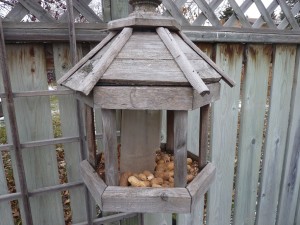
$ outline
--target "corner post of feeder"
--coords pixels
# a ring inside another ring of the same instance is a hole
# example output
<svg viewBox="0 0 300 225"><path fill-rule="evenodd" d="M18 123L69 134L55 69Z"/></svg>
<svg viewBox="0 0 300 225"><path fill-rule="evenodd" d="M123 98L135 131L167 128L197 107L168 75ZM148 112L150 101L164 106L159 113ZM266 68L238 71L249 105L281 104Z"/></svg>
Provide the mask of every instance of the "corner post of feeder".
<svg viewBox="0 0 300 225"><path fill-rule="evenodd" d="M183 168L187 168L187 129L188 115L188 111L183 111L185 110L180 111L176 110L175 112L174 110L174 179L175 187L185 187L187 183L186 176L187 178L187 170Z"/></svg>
<svg viewBox="0 0 300 225"><path fill-rule="evenodd" d="M86 129L86 137L88 154L87 155L87 159L91 165L95 168L96 168L96 152L95 133L94 116L94 112L93 108L88 105L85 106L85 111Z"/></svg>

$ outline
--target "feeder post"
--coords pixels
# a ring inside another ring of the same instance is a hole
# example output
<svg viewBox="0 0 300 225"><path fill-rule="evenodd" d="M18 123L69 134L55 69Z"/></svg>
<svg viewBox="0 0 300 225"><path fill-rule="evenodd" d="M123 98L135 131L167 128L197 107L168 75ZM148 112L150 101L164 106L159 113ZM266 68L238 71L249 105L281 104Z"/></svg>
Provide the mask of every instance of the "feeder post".
<svg viewBox="0 0 300 225"><path fill-rule="evenodd" d="M201 107L200 110L200 123L199 142L199 162L198 160L199 169L203 169L205 166L207 162L208 141L208 137L209 121L209 111L210 105L208 104L206 105Z"/></svg>
<svg viewBox="0 0 300 225"><path fill-rule="evenodd" d="M85 106L86 112L85 110L86 128L86 135L87 147L88 151L87 158L90 164L95 168L96 168L96 152L95 133L94 115L94 111L93 108L87 105Z"/></svg>

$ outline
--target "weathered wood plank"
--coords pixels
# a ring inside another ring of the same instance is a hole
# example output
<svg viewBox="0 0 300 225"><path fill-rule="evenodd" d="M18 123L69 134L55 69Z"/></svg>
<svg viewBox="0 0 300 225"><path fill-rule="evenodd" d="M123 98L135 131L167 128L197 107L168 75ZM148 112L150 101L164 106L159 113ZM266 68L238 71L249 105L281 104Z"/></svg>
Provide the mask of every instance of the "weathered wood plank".
<svg viewBox="0 0 300 225"><path fill-rule="evenodd" d="M111 10L110 12L111 16L111 20L114 20L126 17L127 15L128 17L129 10L128 12L129 8L128 0L111 0L110 5Z"/></svg>
<svg viewBox="0 0 300 225"><path fill-rule="evenodd" d="M212 9L210 7L206 1L204 0L194 0L195 2L199 7L203 13L213 26L220 27L221 27L221 24L219 20Z"/></svg>
<svg viewBox="0 0 300 225"><path fill-rule="evenodd" d="M122 133L121 138L121 149L120 168L121 172L127 172L140 173L145 170L154 171L155 165L155 159L156 151L160 146L161 116L161 112L157 110L122 110L122 116L121 129Z"/></svg>
<svg viewBox="0 0 300 225"><path fill-rule="evenodd" d="M192 198L192 202L191 209L193 210L197 204L198 201L204 197L204 195L207 191L214 180L215 176L216 170L215 166L211 163L208 163L200 172L194 179L187 187L187 189L189 192Z"/></svg>
<svg viewBox="0 0 300 225"><path fill-rule="evenodd" d="M24 7L33 15L37 18L38 18L39 21L44 22L55 22L55 19L51 16L50 15L46 10L44 10L38 2L34 0L33 1L23 0L22 0L17 1Z"/></svg>
<svg viewBox="0 0 300 225"><path fill-rule="evenodd" d="M101 1L102 3L102 10L103 20L104 22L108 22L112 20L111 15L111 0L103 0Z"/></svg>
<svg viewBox="0 0 300 225"><path fill-rule="evenodd" d="M107 187L107 186L87 160L85 160L80 163L80 172L83 180L90 192L93 197L100 208L102 211L103 207L102 200L102 195L105 190Z"/></svg>
<svg viewBox="0 0 300 225"><path fill-rule="evenodd" d="M74 95L69 96L58 96L59 108L60 115L61 129L63 137L78 137L78 142L68 143L63 144L65 160L68 166L66 167L68 182L72 182L81 181L81 176L80 178L78 163L81 159L80 154L79 135L78 126L77 119L76 99ZM53 45L53 54L55 74L57 80L61 78L72 66L70 56L69 48L69 44L61 44L57 43ZM72 214L72 221L75 223L82 222L86 217L86 211L82 205L86 200L83 194L85 188L81 187L80 188L72 189L70 191ZM82 58L82 51L79 45L78 52L78 58ZM64 90L67 88L59 87L58 86L58 90Z"/></svg>
<svg viewBox="0 0 300 225"><path fill-rule="evenodd" d="M283 165L285 152L285 148L289 118L288 115L290 111L290 105L286 103L291 102L291 95L295 65L296 50L297 50L296 46L277 45L275 49L275 57L273 61L273 73L271 94L270 99L271 99L268 123L268 128L267 126L263 163L261 184L257 212L256 225L273 224L275 225L276 219L278 198L279 199L281 176Z"/></svg>
<svg viewBox="0 0 300 225"><path fill-rule="evenodd" d="M201 12L193 23L192 26L199 25L203 25L203 24L206 20L207 19L203 12ZM214 12L215 10L223 1L224 0L222 0L214 0L210 2L209 1L209 6Z"/></svg>
<svg viewBox="0 0 300 225"><path fill-rule="evenodd" d="M286 19L288 18L284 18L277 27L279 29L285 29L289 24L288 20ZM300 8L300 2L298 2L293 6L292 11L291 9L293 15L295 15L299 12Z"/></svg>
<svg viewBox="0 0 300 225"><path fill-rule="evenodd" d="M273 0L267 8L267 13L270 14L278 7L278 2L275 0ZM252 26L254 28L259 28L263 25L265 21L263 17L264 16L260 16L254 23Z"/></svg>
<svg viewBox="0 0 300 225"><path fill-rule="evenodd" d="M166 213L178 212L181 213L189 212L191 203L191 197L189 193L186 188L145 188L123 187L108 186L102 196L103 210L107 211L116 212L131 212Z"/></svg>
<svg viewBox="0 0 300 225"><path fill-rule="evenodd" d="M83 15L89 22L97 23L99 22L103 22L100 18L88 5L88 3L81 0L73 0L73 4L74 8L78 10L82 16Z"/></svg>
<svg viewBox="0 0 300 225"><path fill-rule="evenodd" d="M95 62L95 65L90 62L81 68L65 81L64 80L63 85L68 87L74 90L80 91L86 95L88 95L93 88L99 80L103 75L112 62L130 37L132 33L132 28L124 28L122 31L111 44L109 49L103 54L100 60Z"/></svg>
<svg viewBox="0 0 300 225"><path fill-rule="evenodd" d="M58 22L60 23L69 21L68 20L68 10L66 11L59 17ZM74 18L78 17L80 14L80 13L74 6L73 10L74 14ZM84 4L88 5L91 1L92 0L81 0L82 4Z"/></svg>
<svg viewBox="0 0 300 225"><path fill-rule="evenodd" d="M270 14L265 7L261 0L254 0L254 2L256 5L259 11L263 17L265 21L270 28L276 29L276 25L274 24L273 19L272 19Z"/></svg>
<svg viewBox="0 0 300 225"><path fill-rule="evenodd" d="M73 74L75 72L96 54L117 34L118 33L114 32L110 32L108 36L96 46L86 55L74 66L70 68L70 70L61 77L57 82L60 84Z"/></svg>
<svg viewBox="0 0 300 225"><path fill-rule="evenodd" d="M167 125L166 130L167 134L166 149L166 150L171 152L174 151L174 111L172 110L168 110L167 113Z"/></svg>
<svg viewBox="0 0 300 225"><path fill-rule="evenodd" d="M17 91L47 90L48 86L46 73L44 49L44 45L36 45L24 44L22 45L11 45L7 46L7 53L12 84L13 89ZM29 98L16 99L15 102L17 120L19 127L20 138L21 142L53 138L51 113L49 97L27 97ZM24 165L28 187L29 191L38 188L58 184L59 180L58 176L56 155L53 146L39 147L23 152ZM30 198L33 220L35 224L60 224L64 223L63 212L60 193L49 193L45 195ZM18 189L19 189L18 179L16 180ZM42 124L44 126L36 126Z"/></svg>
<svg viewBox="0 0 300 225"><path fill-rule="evenodd" d="M219 82L214 84L209 84L208 86L211 91L210 94L202 97L194 90L190 87L175 87L155 86L151 87L143 86L138 87L118 86L98 86L94 88L94 101L95 107L99 108L100 107L104 108L117 109L141 109L160 110L164 109L169 110L189 110L193 109L198 108L211 102L219 99L220 86Z"/></svg>
<svg viewBox="0 0 300 225"><path fill-rule="evenodd" d="M189 82L198 93L202 95L209 94L209 90L208 88L203 81L199 76L191 64L174 39L173 35L166 29L162 27L160 27L156 29L156 30L158 34L173 56L176 62L182 71Z"/></svg>
<svg viewBox="0 0 300 225"><path fill-rule="evenodd" d="M236 144L237 138L238 118L239 106L240 86L241 76L243 65L243 56L244 50L243 45L235 44L236 45L226 44L218 44L216 51L216 63L227 72L236 83L235 87L231 88L225 85L221 89L221 99L213 104L212 103L211 128L210 157L211 161L217 168L215 181L212 185L208 193L207 225L221 225L230 224L231 218L232 194L233 187Z"/></svg>
<svg viewBox="0 0 300 225"><path fill-rule="evenodd" d="M171 0L163 0L162 2L163 4L171 15L178 21L179 21L181 25L190 25L190 24L186 18L184 17L182 13L176 5L176 3L175 3Z"/></svg>
<svg viewBox="0 0 300 225"><path fill-rule="evenodd" d="M293 29L294 30L300 30L300 29L299 25L291 11L290 7L287 4L284 0L277 0L277 1L279 4L286 18L289 22L291 26Z"/></svg>
<svg viewBox="0 0 300 225"><path fill-rule="evenodd" d="M242 25L244 27L251 27L251 24L250 23L244 14L244 13L238 5L235 0L228 0L231 6L234 11L235 16L239 19L239 21Z"/></svg>
<svg viewBox="0 0 300 225"><path fill-rule="evenodd" d="M239 142L238 151L238 162L237 179L235 191L235 199L234 224L241 224L245 223L249 224L253 224L255 219L255 214L259 171L264 123L268 82L268 78L270 71L270 66L272 50L272 46L268 45L247 45L247 63L243 90L242 95L242 105Z"/></svg>
<svg viewBox="0 0 300 225"><path fill-rule="evenodd" d="M179 32L180 35L183 40L200 56L212 67L221 75L223 80L230 86L233 87L235 84L235 82L226 74L220 69L219 68L211 59L196 46L183 32Z"/></svg>
<svg viewBox="0 0 300 225"><path fill-rule="evenodd" d="M175 187L185 187L187 183L187 170L185 169L187 166L187 132L188 112L186 111L179 111L175 110L174 113L174 175L174 181Z"/></svg>
<svg viewBox="0 0 300 225"><path fill-rule="evenodd" d="M116 129L116 111L112 109L102 109L102 116L103 138L104 147L105 161L105 181L107 185L112 185L117 186L119 182L118 160L117 144Z"/></svg>
<svg viewBox="0 0 300 225"><path fill-rule="evenodd" d="M204 168L207 163L208 144L209 127L209 110L210 106L209 104L201 107L200 109L201 117L200 115L199 141L199 157L198 164L200 169Z"/></svg>
<svg viewBox="0 0 300 225"><path fill-rule="evenodd" d="M11 21L20 22L29 12L22 4L18 2L19 3L16 3L12 10L7 14L3 20L6 21Z"/></svg>
<svg viewBox="0 0 300 225"><path fill-rule="evenodd" d="M86 105L86 116L85 114L86 120L85 124L86 128L86 136L88 155L87 153L87 158L90 164L95 168L96 168L97 159L96 156L96 148L95 132L94 115L94 111L92 107Z"/></svg>
<svg viewBox="0 0 300 225"><path fill-rule="evenodd" d="M292 94L293 98L292 96L289 124L287 141L285 155L285 161L283 166L284 170L283 175L281 182L281 191L278 206L277 224L293 224L295 216L297 203L297 195L299 195L300 177L299 173L300 173L299 167L300 163L300 106L297 102L299 101L300 95L299 80L300 82L300 50L299 45L297 48L296 63Z"/></svg>
<svg viewBox="0 0 300 225"><path fill-rule="evenodd" d="M248 9L253 3L253 1L251 0L245 0L239 7L243 14L244 13L248 10ZM224 24L223 26L227 27L234 26L234 24L238 19L234 13Z"/></svg>

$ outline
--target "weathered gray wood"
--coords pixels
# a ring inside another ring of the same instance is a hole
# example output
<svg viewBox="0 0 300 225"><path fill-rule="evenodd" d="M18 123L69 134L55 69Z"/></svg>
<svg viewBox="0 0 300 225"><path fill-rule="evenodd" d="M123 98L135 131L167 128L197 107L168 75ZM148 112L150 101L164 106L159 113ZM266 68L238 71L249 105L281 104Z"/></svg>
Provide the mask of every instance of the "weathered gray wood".
<svg viewBox="0 0 300 225"><path fill-rule="evenodd" d="M203 24L207 19L203 12L201 12L195 20L192 25L194 26L197 25L203 25ZM209 7L214 11L223 1L224 0L214 0L210 2L209 3Z"/></svg>
<svg viewBox="0 0 300 225"><path fill-rule="evenodd" d="M94 116L94 112L92 107L86 106L86 123L85 121L86 131L87 148L88 152L87 157L89 163L95 168L96 168L97 159L96 156L96 148L95 131Z"/></svg>
<svg viewBox="0 0 300 225"><path fill-rule="evenodd" d="M235 0L228 0L231 6L234 11L234 13L237 17L239 20L239 21L243 27L251 27L251 24L250 23L244 14L244 13L238 5Z"/></svg>
<svg viewBox="0 0 300 225"><path fill-rule="evenodd" d="M19 3L16 3L12 10L7 14L3 20L6 21L11 21L20 22L29 12L22 4L18 2Z"/></svg>
<svg viewBox="0 0 300 225"><path fill-rule="evenodd" d="M108 186L104 192L102 196L103 210L107 211L116 212L131 212L166 213L170 213L174 212L183 213L190 212L191 201L191 197L189 193L186 188L144 188L124 187L120 187Z"/></svg>
<svg viewBox="0 0 300 225"><path fill-rule="evenodd" d="M259 11L263 17L263 18L267 24L270 28L276 29L276 25L274 23L272 18L271 18L270 14L266 8L265 7L261 0L254 0L254 2L256 5Z"/></svg>
<svg viewBox="0 0 300 225"><path fill-rule="evenodd" d="M276 224L277 205L280 191L281 173L282 172L285 150L289 117L287 116L290 111L290 105L285 103L291 102L291 94L293 82L293 77L295 66L296 46L277 45L275 50L275 54L273 62L273 74L271 94L271 99L267 132L263 162L261 185L258 204L256 223L257 225L270 224Z"/></svg>
<svg viewBox="0 0 300 225"><path fill-rule="evenodd" d="M87 96L81 93L77 92L75 94L76 98L82 102L83 103L90 107L94 107L94 102L93 93L91 93Z"/></svg>
<svg viewBox="0 0 300 225"><path fill-rule="evenodd" d="M167 87L163 86L161 87L155 86L151 87L143 86L138 87L118 86L98 86L94 88L94 101L95 107L100 108L98 107L113 109L141 109L160 110L164 109L169 110L189 110L199 108L204 105L208 104L213 101L219 99L220 85L218 82L213 84L209 84L208 86L211 91L210 95L201 96L194 90L190 87Z"/></svg>
<svg viewBox="0 0 300 225"><path fill-rule="evenodd" d="M300 224L300 194L298 197L298 203L297 208L296 215L294 223L295 224L297 225Z"/></svg>
<svg viewBox="0 0 300 225"><path fill-rule="evenodd" d="M220 94L221 84L219 83L216 83L207 85L209 88L211 93L210 94L205 96L200 96L194 89L193 107L193 109L196 109L208 104L209 104L219 99L220 99Z"/></svg>
<svg viewBox="0 0 300 225"><path fill-rule="evenodd" d="M275 0L273 0L267 8L267 13L270 14L278 7L278 2ZM263 25L265 21L263 17L264 16L260 16L255 22L252 26L254 28L259 28Z"/></svg>
<svg viewBox="0 0 300 225"><path fill-rule="evenodd" d="M48 89L46 73L44 49L44 45L35 45L25 44L16 46L9 46L8 54L8 63L11 73L12 86L16 91L44 90ZM18 124L23 124L18 127L21 142L53 138L52 122L49 97L32 97L28 98L15 99L16 115ZM58 183L57 161L55 152L53 146L41 147L35 148L30 151L23 152L24 166L29 191L37 188L54 185ZM34 197L30 199L33 218L34 223L41 224L56 224L63 223L63 213L60 193L53 193L45 195ZM19 184L17 179L17 188L19 191ZM43 126L36 126L36 124L43 124ZM51 208L47 207L52 204Z"/></svg>
<svg viewBox="0 0 300 225"><path fill-rule="evenodd" d="M166 150L171 152L174 151L174 111L172 110L168 110L167 113L167 137L166 146Z"/></svg>
<svg viewBox="0 0 300 225"><path fill-rule="evenodd" d="M161 112L157 110L122 110L121 137L121 149L120 168L121 172L129 172L140 173L145 170L154 171L155 165L155 155L160 146L161 116Z"/></svg>
<svg viewBox="0 0 300 225"><path fill-rule="evenodd" d="M253 3L253 1L251 0L245 0L239 7L243 14L244 13L248 10L248 9ZM224 24L223 26L227 27L234 26L234 24L237 20L238 19L234 13Z"/></svg>
<svg viewBox="0 0 300 225"><path fill-rule="evenodd" d="M119 182L118 161L117 147L116 126L116 114L115 110L107 109L102 109L102 115L103 137L104 148L105 160L105 176L106 180L105 181L107 185L112 185L117 186Z"/></svg>
<svg viewBox="0 0 300 225"><path fill-rule="evenodd" d="M46 193L56 192L59 191L63 191L63 190L76 188L84 185L85 184L81 181L76 181L78 182L71 182L63 184L60 184L52 186L40 188L34 190L28 193L31 198L33 196L42 195Z"/></svg>
<svg viewBox="0 0 300 225"><path fill-rule="evenodd" d="M111 0L101 0L102 6L102 10L103 20L104 22L108 22L112 20L110 10L111 12Z"/></svg>
<svg viewBox="0 0 300 225"><path fill-rule="evenodd" d="M102 195L105 190L108 187L89 163L87 160L85 160L80 163L80 172L83 180L89 190L91 194L94 198L96 202L99 206L102 211L103 208Z"/></svg>
<svg viewBox="0 0 300 225"><path fill-rule="evenodd" d="M58 22L60 23L69 21L68 20L68 10L66 11L59 17ZM75 6L73 9L74 14L74 18L77 18L80 14L80 13L76 8ZM79 2L83 2L81 3L84 4L88 5L91 1L92 0L83 0Z"/></svg>
<svg viewBox="0 0 300 225"><path fill-rule="evenodd" d="M284 18L277 27L279 29L285 29L289 24L288 20L286 19L288 18ZM300 8L300 2L298 2L293 6L292 11L291 9L293 15L295 15L299 12Z"/></svg>
<svg viewBox="0 0 300 225"><path fill-rule="evenodd" d="M188 112L186 111L176 111L178 110L174 111L174 175L174 181L175 187L185 187L187 183L187 170L185 169L187 166L187 124Z"/></svg>
<svg viewBox="0 0 300 225"><path fill-rule="evenodd" d="M3 205L3 201L8 201L15 200L21 197L21 193L19 192L15 193L13 193L0 195L0 200L2 203ZM2 207L4 211L2 212L6 212L5 211L9 214L2 217L7 218L8 218L13 215L12 214L11 210L8 210ZM4 222L8 222L8 223L11 221L4 219L3 223ZM12 206L9 206L9 204L6 204L8 208Z"/></svg>
<svg viewBox="0 0 300 225"><path fill-rule="evenodd" d="M192 198L192 200L191 211L194 208L199 200L204 197L204 195L207 191L214 180L215 176L216 170L215 166L211 163L208 163L200 172L188 186L187 185L187 190L188 190Z"/></svg>
<svg viewBox="0 0 300 225"><path fill-rule="evenodd" d="M111 20L114 20L128 16L128 11L129 7L128 0L111 0L110 6L111 8L110 15L111 13Z"/></svg>
<svg viewBox="0 0 300 225"><path fill-rule="evenodd" d="M95 65L91 62L81 68L65 81L64 80L63 85L68 87L74 90L80 91L86 95L88 95L93 88L99 80L103 75L114 59L118 54L127 41L130 37L132 33L132 28L124 28L122 31L113 42L110 46L110 48L105 52L100 60L95 62Z"/></svg>
<svg viewBox="0 0 300 225"><path fill-rule="evenodd" d="M177 31L181 29L181 25L173 18L168 17L164 17L157 15L149 15L145 14L145 15L134 14L130 16L122 19L114 20L108 23L108 29L111 30L119 30L125 28L123 27L128 27L145 28L145 27L149 28L153 27L154 28L161 26L169 29Z"/></svg>
<svg viewBox="0 0 300 225"><path fill-rule="evenodd" d="M235 199L234 222L236 224L241 224L246 223L253 224L255 219L255 215L257 192L257 187L259 172L263 133L266 102L268 82L268 78L270 71L270 66L272 50L272 46L268 45L248 45L247 54L247 63L243 90L242 95L242 110L241 115L239 143L238 150L239 150L238 159L237 180L235 188Z"/></svg>
<svg viewBox="0 0 300 225"><path fill-rule="evenodd" d="M286 18L289 22L291 26L293 29L294 30L300 30L299 24L297 22L295 18L290 9L290 8L284 0L277 0L277 1L279 4Z"/></svg>
<svg viewBox="0 0 300 225"><path fill-rule="evenodd" d="M230 72L231 77L235 80L236 86L233 88L222 86L221 93L221 100L212 103L210 147L210 153L209 157L211 161L217 168L216 175L216 179L208 191L207 225L225 225L230 224L231 218L232 197L234 174L235 159L237 135L239 106L240 90L240 84L243 65L243 59L244 49L243 45L235 44L218 44L216 51L216 63L228 73Z"/></svg>
<svg viewBox="0 0 300 225"><path fill-rule="evenodd" d="M90 22L94 22L95 23L99 22L103 22L100 18L88 5L88 3L82 0L73 0L73 5L75 9L77 9L80 13L82 15Z"/></svg>
<svg viewBox="0 0 300 225"><path fill-rule="evenodd" d="M186 18L184 17L182 13L176 5L172 0L163 0L162 2L163 4L171 15L178 21L179 21L181 25L190 25L190 24ZM164 27L166 26L160 25Z"/></svg>
<svg viewBox="0 0 300 225"><path fill-rule="evenodd" d="M56 20L51 16L50 16L48 12L42 8L40 4L36 1L35 0L31 1L25 0L19 0L18 2L24 7L33 15L38 18L39 21L44 22L53 22Z"/></svg>
<svg viewBox="0 0 300 225"><path fill-rule="evenodd" d="M203 81L196 72L195 70L187 58L178 45L174 39L172 34L166 29L162 27L160 27L156 29L156 30L158 34L173 56L176 62L180 68L183 72L185 76L193 87L198 93L202 95L209 94L209 90L207 86L205 85Z"/></svg>
<svg viewBox="0 0 300 225"><path fill-rule="evenodd" d="M196 46L183 32L179 32L180 35L183 40L200 56L210 65L221 75L223 80L230 86L233 87L235 84L235 82L226 74L220 69L218 67L211 59Z"/></svg>
<svg viewBox="0 0 300 225"><path fill-rule="evenodd" d="M297 204L297 194L299 197L300 177L299 173L300 155L300 122L300 105L296 103L300 97L300 90L299 86L300 76L300 69L299 65L300 57L300 49L298 45L297 50L294 79L293 85L291 105L288 133L284 165L283 167L284 169L281 182L281 191L278 206L277 216L277 220L276 224L293 224L295 216ZM299 214L298 217L299 220Z"/></svg>
<svg viewBox="0 0 300 225"><path fill-rule="evenodd" d="M114 32L110 32L108 36L96 46L85 56L74 66L57 81L58 83L59 84L60 84L73 74L75 72L96 54L117 34L118 33Z"/></svg>
<svg viewBox="0 0 300 225"><path fill-rule="evenodd" d="M217 27L221 27L221 24L219 20L212 9L210 7L206 1L204 0L195 0L195 2L199 7L203 13L212 25Z"/></svg>
<svg viewBox="0 0 300 225"><path fill-rule="evenodd" d="M200 116L201 114L200 121L199 140L199 157L198 164L200 169L204 168L207 163L208 142L209 124L209 112L210 104L203 106L200 109Z"/></svg>

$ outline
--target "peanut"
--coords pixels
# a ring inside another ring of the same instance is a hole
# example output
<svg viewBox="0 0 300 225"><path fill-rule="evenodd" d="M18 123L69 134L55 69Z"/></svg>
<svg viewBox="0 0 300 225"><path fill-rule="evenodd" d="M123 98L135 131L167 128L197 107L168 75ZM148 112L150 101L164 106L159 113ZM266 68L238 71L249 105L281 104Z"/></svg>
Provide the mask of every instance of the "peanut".
<svg viewBox="0 0 300 225"><path fill-rule="evenodd" d="M162 185L163 183L163 179L159 177L157 178L153 178L151 181L151 183L152 187L154 183L155 184Z"/></svg>
<svg viewBox="0 0 300 225"><path fill-rule="evenodd" d="M133 174L130 172L125 172L121 174L120 182L120 186L128 186L128 178Z"/></svg>
<svg viewBox="0 0 300 225"><path fill-rule="evenodd" d="M128 179L128 182L134 187L147 187L147 183L144 181L139 180L138 178L134 176L130 176Z"/></svg>
<svg viewBox="0 0 300 225"><path fill-rule="evenodd" d="M187 177L187 182L189 182L193 180L194 176L192 174L188 174Z"/></svg>
<svg viewBox="0 0 300 225"><path fill-rule="evenodd" d="M156 188L163 187L161 185L157 184L153 183L155 184L152 184L152 187Z"/></svg>
<svg viewBox="0 0 300 225"><path fill-rule="evenodd" d="M146 181L147 180L147 176L144 174L142 173L141 172L138 176L139 179L143 181Z"/></svg>
<svg viewBox="0 0 300 225"><path fill-rule="evenodd" d="M187 164L190 165L192 164L193 160L191 158L187 158Z"/></svg>
<svg viewBox="0 0 300 225"><path fill-rule="evenodd" d="M170 170L174 170L174 162L171 162L167 163L167 168Z"/></svg>

